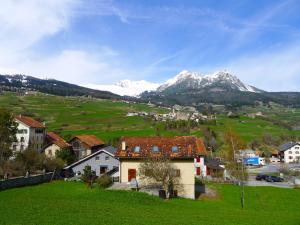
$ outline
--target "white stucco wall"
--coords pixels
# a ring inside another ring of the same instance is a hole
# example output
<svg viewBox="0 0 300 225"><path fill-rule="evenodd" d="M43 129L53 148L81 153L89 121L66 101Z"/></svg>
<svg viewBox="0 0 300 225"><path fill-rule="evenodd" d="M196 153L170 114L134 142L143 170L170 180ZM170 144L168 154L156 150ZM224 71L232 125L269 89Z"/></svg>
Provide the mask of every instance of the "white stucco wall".
<svg viewBox="0 0 300 225"><path fill-rule="evenodd" d="M47 156L45 157L51 158L55 158L56 154L56 152L60 151L61 149L60 147L55 144L51 144L51 145L46 148L45 147L44 154Z"/></svg>
<svg viewBox="0 0 300 225"><path fill-rule="evenodd" d="M284 162L287 163L291 163L300 161L300 144L299 144L285 151L284 152Z"/></svg>

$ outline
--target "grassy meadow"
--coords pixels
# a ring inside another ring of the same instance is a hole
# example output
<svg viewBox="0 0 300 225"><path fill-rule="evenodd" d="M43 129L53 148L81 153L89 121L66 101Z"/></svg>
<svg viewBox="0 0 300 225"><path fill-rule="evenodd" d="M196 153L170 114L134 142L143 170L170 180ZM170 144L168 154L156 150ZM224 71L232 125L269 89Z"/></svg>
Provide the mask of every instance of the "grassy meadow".
<svg viewBox="0 0 300 225"><path fill-rule="evenodd" d="M142 193L127 191L115 191L103 190L96 187L92 189L88 189L83 183L74 183L59 181L35 186L8 190L0 192L0 224L44 224L107 224L111 225L118 224L138 225L142 224L165 225L163 224L196 225L200 224L213 225L217 224L228 225L247 225L251 224L260 225L300 225L300 189L281 189L270 187L246 187L245 192L245 209L242 210L240 206L240 190L239 186L225 185L212 186L218 191L219 195L217 199L196 200L178 199L174 199L167 201Z"/></svg>
<svg viewBox="0 0 300 225"><path fill-rule="evenodd" d="M153 121L144 119L143 117L126 117L127 112L136 111L167 113L169 111L164 108L151 107L146 104L137 104L107 100L95 99L90 99L78 97L65 97L45 95L29 96L18 96L12 93L0 95L0 107L6 107L16 114L25 113L45 121L48 129L59 133L68 139L73 135L82 134L93 134L106 141L123 136L144 136L156 134L156 126ZM224 115L217 115L217 125L210 125L210 127L218 133L220 140L228 127L232 127L243 139L249 142L255 139L260 139L266 133L272 134L275 138L281 135L289 135L300 136L300 131L292 131L279 125L276 125L271 122L256 118L254 119L244 116L232 119ZM287 121L291 122L300 117L300 109L286 109L278 107L272 110L261 107L244 109L248 112L252 112L262 111L272 117L283 121ZM161 130L160 134L165 136L182 135L189 135L178 130L174 131L165 130ZM197 135L201 135L201 127L191 131L191 134Z"/></svg>

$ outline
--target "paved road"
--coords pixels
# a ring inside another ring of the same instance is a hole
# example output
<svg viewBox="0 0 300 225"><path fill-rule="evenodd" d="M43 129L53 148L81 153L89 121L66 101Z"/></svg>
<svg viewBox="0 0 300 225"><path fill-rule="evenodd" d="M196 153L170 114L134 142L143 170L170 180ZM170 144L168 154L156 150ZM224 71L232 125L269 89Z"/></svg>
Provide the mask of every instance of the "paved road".
<svg viewBox="0 0 300 225"><path fill-rule="evenodd" d="M293 182L277 182L271 183L273 182L260 181L256 181L255 176L256 178L256 174L263 174L274 173L278 173L280 168L283 164L279 163L275 163L273 164L269 164L262 167L256 168L249 168L248 171L250 175L249 176L249 180L248 180L246 185L249 186L270 186L284 188L290 188L293 186ZM296 166L300 166L299 164L289 164L288 167L291 168Z"/></svg>

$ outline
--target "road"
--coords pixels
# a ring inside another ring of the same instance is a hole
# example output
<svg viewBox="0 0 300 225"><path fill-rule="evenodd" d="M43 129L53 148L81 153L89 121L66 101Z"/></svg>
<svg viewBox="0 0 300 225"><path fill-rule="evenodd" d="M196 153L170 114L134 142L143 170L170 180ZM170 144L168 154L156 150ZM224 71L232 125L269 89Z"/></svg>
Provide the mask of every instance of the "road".
<svg viewBox="0 0 300 225"><path fill-rule="evenodd" d="M249 178L247 182L246 183L247 186L270 186L282 188L291 188L293 187L293 183L292 181L284 182L274 182L258 181L255 179L257 174L262 174L279 173L279 171L280 167L284 164L276 163L272 164L269 164L262 167L256 168L248 168L249 176ZM290 165L286 165L290 168L297 166L300 166L299 164L288 164Z"/></svg>

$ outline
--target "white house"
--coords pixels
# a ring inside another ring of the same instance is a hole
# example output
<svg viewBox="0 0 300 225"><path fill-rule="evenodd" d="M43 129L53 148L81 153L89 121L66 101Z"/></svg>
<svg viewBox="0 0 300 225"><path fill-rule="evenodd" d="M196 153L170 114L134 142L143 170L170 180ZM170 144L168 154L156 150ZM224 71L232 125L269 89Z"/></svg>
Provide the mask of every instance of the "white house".
<svg viewBox="0 0 300 225"><path fill-rule="evenodd" d="M42 149L44 145L45 138L46 132L46 128L44 124L38 121L37 121L30 117L22 115L19 115L15 117L15 121L18 125L18 130L16 136L17 140L18 141L13 143L12 147L13 151L22 151L26 149L30 146L33 149L39 152L41 152Z"/></svg>
<svg viewBox="0 0 300 225"><path fill-rule="evenodd" d="M89 155L68 166L63 169L67 170L71 170L75 173L80 174L78 173L83 174L85 166L89 165L93 171L95 171L96 175L99 176L103 175L103 174L107 173L113 177L118 177L119 175L119 160L115 158L116 149L115 148L111 146L107 146L100 149L92 154Z"/></svg>
<svg viewBox="0 0 300 225"><path fill-rule="evenodd" d="M284 161L284 163L289 163L300 162L300 143L298 142L289 142L280 146L279 147L279 154L281 161Z"/></svg>

